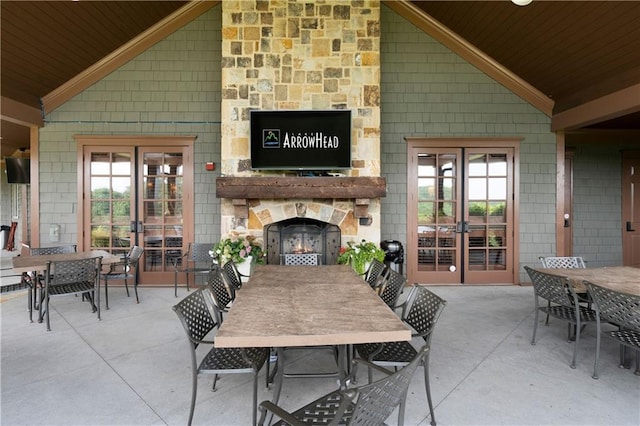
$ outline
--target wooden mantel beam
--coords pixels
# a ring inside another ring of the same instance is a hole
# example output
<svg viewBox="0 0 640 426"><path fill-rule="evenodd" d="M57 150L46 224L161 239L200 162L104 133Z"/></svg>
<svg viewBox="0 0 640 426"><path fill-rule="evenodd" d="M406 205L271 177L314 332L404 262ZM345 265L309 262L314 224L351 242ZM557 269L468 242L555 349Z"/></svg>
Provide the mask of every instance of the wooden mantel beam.
<svg viewBox="0 0 640 426"><path fill-rule="evenodd" d="M234 199L302 199L306 198L341 199L353 199L380 198L386 196L386 179L382 177L260 177L220 177L216 179L216 197Z"/></svg>

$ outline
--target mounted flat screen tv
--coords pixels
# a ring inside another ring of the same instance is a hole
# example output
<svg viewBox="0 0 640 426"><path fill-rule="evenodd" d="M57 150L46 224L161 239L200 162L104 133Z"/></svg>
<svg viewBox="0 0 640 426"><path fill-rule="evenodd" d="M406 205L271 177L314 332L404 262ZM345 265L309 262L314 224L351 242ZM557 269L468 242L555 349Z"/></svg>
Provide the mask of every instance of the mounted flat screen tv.
<svg viewBox="0 0 640 426"><path fill-rule="evenodd" d="M30 160L26 158L10 157L5 157L5 164L6 168L7 180L9 184L30 184Z"/></svg>
<svg viewBox="0 0 640 426"><path fill-rule="evenodd" d="M275 111L255 110L250 112L251 167L255 170L335 170L351 168L351 110L299 110Z"/></svg>

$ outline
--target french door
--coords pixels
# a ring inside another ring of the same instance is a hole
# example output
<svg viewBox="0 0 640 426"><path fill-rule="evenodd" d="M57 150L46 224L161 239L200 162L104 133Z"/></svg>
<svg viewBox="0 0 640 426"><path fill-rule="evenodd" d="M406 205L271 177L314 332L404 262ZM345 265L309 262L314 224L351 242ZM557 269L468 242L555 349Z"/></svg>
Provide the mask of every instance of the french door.
<svg viewBox="0 0 640 426"><path fill-rule="evenodd" d="M115 254L124 254L134 245L142 246L145 250L139 266L139 284L173 284L173 260L178 259L189 241L193 241L192 180L187 170L192 170L192 146L188 144L170 143L158 145L159 140L152 139L146 143L135 145L101 145L85 144L83 148L83 218L82 223L84 248L105 250Z"/></svg>
<svg viewBox="0 0 640 426"><path fill-rule="evenodd" d="M515 185L514 163L516 156L516 147L502 143L476 143L468 141L459 146L421 139L415 140L408 137L408 186L407 273L409 282L429 284L482 284L515 282L515 225L514 216L516 195L514 191Z"/></svg>

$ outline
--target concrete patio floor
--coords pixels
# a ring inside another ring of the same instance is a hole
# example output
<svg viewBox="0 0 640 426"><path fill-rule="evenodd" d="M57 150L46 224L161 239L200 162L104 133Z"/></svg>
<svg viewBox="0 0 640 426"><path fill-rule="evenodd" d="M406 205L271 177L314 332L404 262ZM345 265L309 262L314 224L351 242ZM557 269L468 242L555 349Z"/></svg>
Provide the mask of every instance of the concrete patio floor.
<svg viewBox="0 0 640 426"><path fill-rule="evenodd" d="M184 288L179 288L179 297L175 298L171 287L140 288L140 305L126 296L124 288L110 287L110 310L103 310L100 322L86 304L74 296L52 299L51 332L47 332L44 324L28 322L26 290L3 293L0 300L1 340L1 367L0 424L5 425L183 425L187 422L191 388L191 376L188 347L183 329L171 306L187 294ZM618 346L610 340L603 340L599 381L592 379L595 342L595 326L588 326L582 333L576 370L569 367L574 345L566 340L567 325L554 319L548 327L539 324L537 345L530 345L533 322L533 291L531 287L510 286L450 287L437 286L430 288L448 302L434 333L430 363L431 383L437 423L443 425L640 425L640 377L633 374L633 369L618 369ZM200 376L194 424L249 425L251 418L251 378L246 375L224 375L218 382L216 393L211 391L212 378ZM280 405L293 409L336 387L334 379L285 379ZM422 373L420 369L414 377L408 396L405 425L429 425L429 419ZM307 352L293 351L296 358L286 362L303 364L329 362L319 358L318 351ZM260 374L259 400L270 399L272 394L264 385L264 368ZM363 371L358 377L364 382L366 375ZM387 423L396 424L393 415Z"/></svg>

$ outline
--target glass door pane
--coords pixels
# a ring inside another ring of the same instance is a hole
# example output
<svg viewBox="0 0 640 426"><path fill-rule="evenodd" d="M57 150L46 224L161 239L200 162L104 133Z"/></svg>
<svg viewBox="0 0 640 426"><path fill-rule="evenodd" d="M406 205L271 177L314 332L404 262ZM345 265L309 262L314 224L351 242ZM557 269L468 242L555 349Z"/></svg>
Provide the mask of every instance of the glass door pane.
<svg viewBox="0 0 640 426"><path fill-rule="evenodd" d="M89 168L89 204L90 208L89 221L90 248L104 250L117 254L127 253L132 244L132 236L130 228L134 203L131 190L133 186L132 159L132 151L126 152L108 152L91 152Z"/></svg>
<svg viewBox="0 0 640 426"><path fill-rule="evenodd" d="M459 282L461 262L459 236L456 232L460 206L458 198L460 197L459 162L459 151L455 150L433 148L435 149L416 149L410 161L411 175L415 184L412 197L415 202L409 209L409 219L414 227L409 233L415 237L407 239L411 246L407 252L408 272L416 282Z"/></svg>
<svg viewBox="0 0 640 426"><path fill-rule="evenodd" d="M511 200L512 188L512 169L511 157L504 148L500 150L488 149L467 149L466 162L467 177L466 182L466 215L469 231L465 235L465 245L467 249L467 257L465 268L465 283L496 282L504 282L505 279L513 280L507 255L510 248L512 224L508 219L507 213L512 206Z"/></svg>
<svg viewBox="0 0 640 426"><path fill-rule="evenodd" d="M173 272L173 260L180 261L183 245L183 195L184 173L183 155L181 151L176 152L168 151L146 151L141 153L142 163L142 224L145 254L144 270L152 272Z"/></svg>

